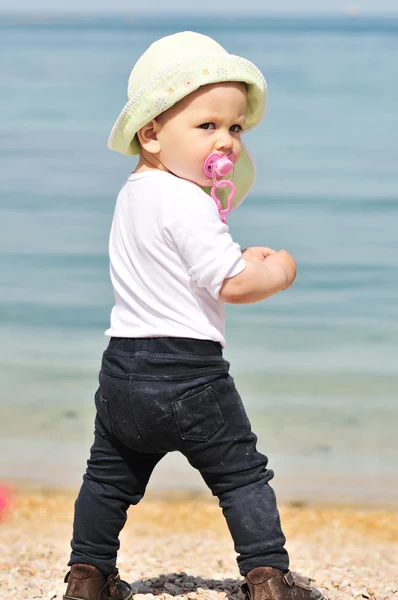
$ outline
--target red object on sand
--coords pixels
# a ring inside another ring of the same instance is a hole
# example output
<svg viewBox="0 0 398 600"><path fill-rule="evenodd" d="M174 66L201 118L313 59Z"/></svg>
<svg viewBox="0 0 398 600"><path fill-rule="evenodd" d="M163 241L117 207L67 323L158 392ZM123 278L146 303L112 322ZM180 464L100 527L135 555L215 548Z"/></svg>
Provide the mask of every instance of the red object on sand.
<svg viewBox="0 0 398 600"><path fill-rule="evenodd" d="M4 517L11 500L11 493L9 489L2 485L0 485L0 522Z"/></svg>

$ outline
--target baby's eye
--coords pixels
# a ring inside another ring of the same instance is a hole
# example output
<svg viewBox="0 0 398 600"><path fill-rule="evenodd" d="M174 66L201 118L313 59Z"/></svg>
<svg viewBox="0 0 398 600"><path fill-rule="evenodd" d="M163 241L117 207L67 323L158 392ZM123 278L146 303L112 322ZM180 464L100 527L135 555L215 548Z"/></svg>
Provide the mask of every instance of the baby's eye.
<svg viewBox="0 0 398 600"><path fill-rule="evenodd" d="M215 128L215 124L213 123L205 123L199 126L199 127L208 130L206 129L210 129Z"/></svg>
<svg viewBox="0 0 398 600"><path fill-rule="evenodd" d="M230 128L233 132L237 133L241 132L243 130L241 126L239 124L235 124Z"/></svg>

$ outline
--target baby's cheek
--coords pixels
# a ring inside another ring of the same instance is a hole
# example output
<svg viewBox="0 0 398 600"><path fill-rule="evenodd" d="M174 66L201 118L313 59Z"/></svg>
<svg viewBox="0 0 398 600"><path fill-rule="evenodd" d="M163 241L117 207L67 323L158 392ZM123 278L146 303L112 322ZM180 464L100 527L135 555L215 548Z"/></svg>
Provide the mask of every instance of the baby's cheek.
<svg viewBox="0 0 398 600"><path fill-rule="evenodd" d="M239 158L242 150L242 144L240 140L238 142L237 140L235 144L234 145L234 149L233 151L237 159Z"/></svg>

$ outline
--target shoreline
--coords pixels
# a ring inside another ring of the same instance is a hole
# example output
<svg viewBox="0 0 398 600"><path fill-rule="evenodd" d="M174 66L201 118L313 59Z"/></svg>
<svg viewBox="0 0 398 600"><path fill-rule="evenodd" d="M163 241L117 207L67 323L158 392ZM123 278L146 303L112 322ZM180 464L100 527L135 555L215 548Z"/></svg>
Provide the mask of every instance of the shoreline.
<svg viewBox="0 0 398 600"><path fill-rule="evenodd" d="M343 472L334 470L322 471L322 463L317 464L310 470L304 468L297 459L289 468L289 472L284 471L285 456L273 455L271 468L275 471L275 476L270 482L279 504L296 506L333 507L350 507L360 509L381 509L394 511L398 510L398 480L384 473ZM89 445L84 445L78 454L71 454L69 446L51 457L43 452L38 456L34 452L26 457L24 466L19 463L12 452L5 452L5 456L9 456L11 462L0 468L0 481L19 490L57 490L61 493L79 489L86 467ZM181 454L175 452L168 455L157 466L149 481L147 492L156 494L169 493L176 494L203 495L211 494L199 473L195 470Z"/></svg>
<svg viewBox="0 0 398 600"><path fill-rule="evenodd" d="M281 497L276 493L278 506L295 509L334 510L358 511L366 513L377 512L382 512L398 516L398 504L382 501L371 503L364 501L351 501L342 493L339 498L314 497L310 499L299 497ZM12 496L25 497L38 494L48 497L76 498L81 486L69 484L65 485L43 482L30 479L14 478L0 478L0 486L10 490ZM213 497L210 491L205 484L193 487L178 485L152 485L150 480L144 498L139 502L154 501L181 502L188 500L194 500L201 503L211 502L218 499ZM271 479L271 487L275 488Z"/></svg>

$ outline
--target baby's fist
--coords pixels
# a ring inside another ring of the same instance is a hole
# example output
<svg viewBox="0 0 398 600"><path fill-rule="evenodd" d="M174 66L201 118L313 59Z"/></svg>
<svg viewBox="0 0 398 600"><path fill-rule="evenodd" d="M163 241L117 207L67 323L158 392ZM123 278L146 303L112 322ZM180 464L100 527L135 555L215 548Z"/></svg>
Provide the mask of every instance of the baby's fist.
<svg viewBox="0 0 398 600"><path fill-rule="evenodd" d="M286 289L290 287L293 283L295 279L297 270L296 263L292 256L285 250L281 250L269 256L266 260L267 264L272 263L281 267L282 267L284 276L284 281L282 289Z"/></svg>

